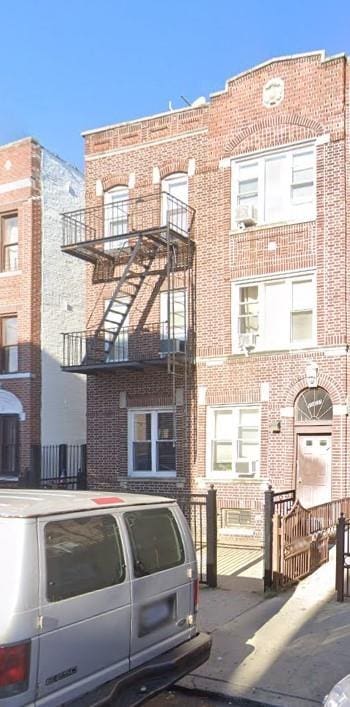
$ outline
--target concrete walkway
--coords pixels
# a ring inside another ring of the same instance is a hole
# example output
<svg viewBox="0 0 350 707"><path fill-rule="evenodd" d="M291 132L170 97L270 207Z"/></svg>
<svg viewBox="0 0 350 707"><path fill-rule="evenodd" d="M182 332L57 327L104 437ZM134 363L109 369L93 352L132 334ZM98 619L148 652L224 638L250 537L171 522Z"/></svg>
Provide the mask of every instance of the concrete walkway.
<svg viewBox="0 0 350 707"><path fill-rule="evenodd" d="M322 700L336 682L350 672L350 601L340 604L336 602L334 589L335 567L335 557L332 549L330 561L292 590L267 598L263 596L261 579L253 574L255 566L230 577L220 577L220 589L203 588L200 595L200 609L199 618L200 628L211 633L213 637L213 647L210 661L182 681L181 685L208 691L231 697L245 697L266 704L287 707L303 707L323 704ZM259 575L261 566L254 573Z"/></svg>

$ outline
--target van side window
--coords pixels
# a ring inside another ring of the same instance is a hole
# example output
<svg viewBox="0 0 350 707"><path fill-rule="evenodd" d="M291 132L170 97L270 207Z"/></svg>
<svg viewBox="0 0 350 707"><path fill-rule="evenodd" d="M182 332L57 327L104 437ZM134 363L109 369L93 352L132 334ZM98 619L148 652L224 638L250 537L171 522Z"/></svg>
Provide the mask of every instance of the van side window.
<svg viewBox="0 0 350 707"><path fill-rule="evenodd" d="M170 510L166 508L158 508L128 512L124 514L133 555L135 577L140 577L171 568L183 564L185 558L183 545L176 521Z"/></svg>
<svg viewBox="0 0 350 707"><path fill-rule="evenodd" d="M73 518L67 520L48 522L45 526L44 536L45 542L47 585L47 598L50 603L91 592L121 583L125 577L125 567L120 537L115 519L109 515Z"/></svg>

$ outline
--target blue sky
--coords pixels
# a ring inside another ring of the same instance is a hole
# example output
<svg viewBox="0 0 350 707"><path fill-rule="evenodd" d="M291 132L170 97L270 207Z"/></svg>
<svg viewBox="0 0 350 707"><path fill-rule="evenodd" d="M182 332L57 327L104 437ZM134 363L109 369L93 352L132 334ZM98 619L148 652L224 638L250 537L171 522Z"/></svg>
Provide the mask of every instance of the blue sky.
<svg viewBox="0 0 350 707"><path fill-rule="evenodd" d="M223 88L225 79L273 56L325 48L327 53L350 52L350 2L346 0L245 0L176 0L172 3L157 0L30 0L1 3L0 82L0 144L32 134L47 147L78 166L83 163L83 142L80 136L82 130L167 110L169 99L174 107L185 105L179 96L184 95L190 100Z"/></svg>

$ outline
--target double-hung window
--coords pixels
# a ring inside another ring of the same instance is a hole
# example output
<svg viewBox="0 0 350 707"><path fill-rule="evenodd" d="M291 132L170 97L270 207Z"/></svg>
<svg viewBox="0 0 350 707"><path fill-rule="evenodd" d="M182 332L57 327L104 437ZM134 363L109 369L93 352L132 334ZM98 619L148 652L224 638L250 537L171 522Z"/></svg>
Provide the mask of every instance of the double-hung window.
<svg viewBox="0 0 350 707"><path fill-rule="evenodd" d="M8 272L18 270L18 216L15 212L1 217L1 260L0 262L1 270Z"/></svg>
<svg viewBox="0 0 350 707"><path fill-rule="evenodd" d="M175 230L187 235L188 229L188 176L184 173L177 173L169 176L164 179L161 186L162 192L162 212L161 217L163 225L169 223L170 227Z"/></svg>
<svg viewBox="0 0 350 707"><path fill-rule="evenodd" d="M176 345L174 342L184 342L186 338L186 292L182 289L171 291L168 296L168 292L162 292L160 298L161 339L162 345L162 350L167 351L167 346L166 344L170 338L171 344L171 352ZM181 343L179 345L180 350L184 349Z"/></svg>
<svg viewBox="0 0 350 707"><path fill-rule="evenodd" d="M129 475L140 476L176 476L176 450L175 427L175 416L173 409L137 409L129 412L128 419L128 438L129 442L128 457L128 463Z"/></svg>
<svg viewBox="0 0 350 707"><path fill-rule="evenodd" d="M128 187L120 186L105 192L104 199L105 233L105 237L109 239L115 235L115 239L105 241L105 250L113 250L117 248L123 248L127 243L127 239L119 238L123 235L128 233L129 227L128 221L129 213L129 196Z"/></svg>
<svg viewBox="0 0 350 707"><path fill-rule="evenodd" d="M249 212L250 218L258 224L269 224L285 222L300 222L314 219L316 210L315 181L315 148L312 144L304 147L293 148L282 151L271 152L251 158L235 160L232 164L232 228L237 228L241 222L242 212L246 213L249 211L240 207L250 207Z"/></svg>
<svg viewBox="0 0 350 707"><path fill-rule="evenodd" d="M316 295L315 280L313 274L306 274L293 277L275 278L265 281L241 283L234 286L233 333L233 350L237 352L244 349L248 346L259 350L270 350L308 346L316 344Z"/></svg>
<svg viewBox="0 0 350 707"><path fill-rule="evenodd" d="M1 349L1 368L0 372L4 374L9 373L14 373L18 371L18 335L17 316L7 316L0 319Z"/></svg>
<svg viewBox="0 0 350 707"><path fill-rule="evenodd" d="M207 466L208 474L229 479L233 477L251 478L257 476L259 472L260 444L259 439L259 408L248 406L244 407L232 407L208 408L207 445Z"/></svg>

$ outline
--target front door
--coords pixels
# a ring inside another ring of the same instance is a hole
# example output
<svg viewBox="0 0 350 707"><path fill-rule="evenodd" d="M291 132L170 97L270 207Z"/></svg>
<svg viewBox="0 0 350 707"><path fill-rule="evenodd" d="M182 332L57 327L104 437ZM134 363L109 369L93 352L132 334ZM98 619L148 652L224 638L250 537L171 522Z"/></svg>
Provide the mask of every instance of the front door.
<svg viewBox="0 0 350 707"><path fill-rule="evenodd" d="M297 465L297 497L303 506L307 508L324 503L330 500L331 496L331 434L301 434L297 436L298 442Z"/></svg>
<svg viewBox="0 0 350 707"><path fill-rule="evenodd" d="M19 439L19 419L18 415L13 414L9 415L0 415L0 476L18 476Z"/></svg>

